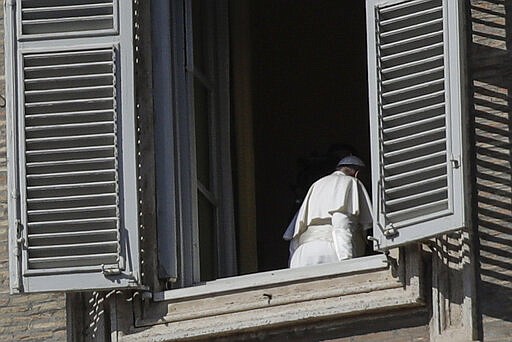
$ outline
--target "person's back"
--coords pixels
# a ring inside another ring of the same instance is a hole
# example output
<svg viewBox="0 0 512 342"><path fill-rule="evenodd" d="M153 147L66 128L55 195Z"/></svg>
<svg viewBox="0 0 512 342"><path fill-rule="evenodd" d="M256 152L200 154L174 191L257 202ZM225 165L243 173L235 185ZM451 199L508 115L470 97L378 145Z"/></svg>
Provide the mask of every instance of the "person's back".
<svg viewBox="0 0 512 342"><path fill-rule="evenodd" d="M320 179L311 186L299 210L295 224L293 238L291 245L295 249L291 250L290 268L334 262L341 260L363 255L365 246L363 229L370 225L371 221L369 209L369 200L363 186L355 177L363 164L358 157L350 156L341 160L338 164L338 169L331 174ZM350 162L359 164L346 164Z"/></svg>

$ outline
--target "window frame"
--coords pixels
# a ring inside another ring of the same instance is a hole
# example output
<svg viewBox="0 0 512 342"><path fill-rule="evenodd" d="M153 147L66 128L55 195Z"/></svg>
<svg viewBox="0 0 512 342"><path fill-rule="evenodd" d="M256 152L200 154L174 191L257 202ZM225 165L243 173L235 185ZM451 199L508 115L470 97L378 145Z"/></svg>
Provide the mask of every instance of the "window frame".
<svg viewBox="0 0 512 342"><path fill-rule="evenodd" d="M197 274L191 277L188 272L184 279L172 284L170 290L156 291L150 296L155 301L164 301L172 299L186 300L198 296L216 295L228 291L241 291L250 286L245 283L245 279L257 279L258 286L272 286L283 282L287 283L297 281L302 271L285 269L268 272L253 273L249 277L241 275L202 283L197 280ZM179 270L196 268L198 263L187 244L194 241L191 234L185 227L191 227L193 223L191 219L193 197L182 186L193 188L191 177L181 174L188 169L187 165L194 165L189 155L182 155L179 146L172 153L173 159L178 165L177 171L172 172L178 185L175 194L168 189L163 189L168 199L172 199L174 194L177 208L175 220L176 238L179 242L176 250L181 254L177 259ZM186 95L183 88L178 85L187 78L177 70L179 63L184 63L183 58L174 56L173 50L186 50L177 37L176 33L183 24L181 0L173 3L170 16L157 16L158 20L153 21L153 34L155 34L155 27L159 27L159 31L166 27L162 21L171 20L175 25L167 23L171 30L170 44L164 45L169 49L163 54L171 56L172 63L166 76L171 87L172 95L168 101L167 107L172 108L177 112L182 108L187 108ZM373 269L375 260L382 256L367 256L359 258L355 261L344 261L338 266L329 266L324 269L331 275L342 275L350 271L354 265L360 265L360 271ZM173 118L172 124L179 144L185 145L189 143L187 136L191 123L185 116L180 118ZM158 5L166 2L162 0L154 0L152 10L160 13ZM322 269L319 265L306 270L312 274L312 279L317 276L316 268ZM409 241L402 241L399 245L408 244L427 237L423 235ZM381 228L377 224L374 228L378 239L384 236L377 231ZM455 10L460 4L451 5L451 10ZM155 87L158 91L157 95L166 91ZM451 228L450 230L461 228L461 224ZM396 246L386 245L385 250ZM167 59L159 58L160 64ZM158 67L153 66L154 70L163 70ZM240 285L231 285L241 280ZM157 223L159 232L162 226ZM157 40L158 34L152 40ZM155 145L159 146L158 139ZM178 36L184 32L178 32ZM159 127L157 123L154 127ZM435 234L447 232L443 231ZM275 274L279 276L277 280Z"/></svg>
<svg viewBox="0 0 512 342"><path fill-rule="evenodd" d="M159 52L153 54L153 70L161 70L153 80L154 92L155 161L156 167L157 224L159 271L159 277L169 282L172 288L190 286L201 282L199 251L200 247L198 222L197 193L201 186L197 180L195 156L194 116L193 89L194 67L188 63L193 55L191 0L176 1L169 4L158 0L152 3L151 11L155 18L152 22L153 37L160 37L162 30L171 33L162 35L163 41L155 38L153 44ZM224 68L225 62L229 60L228 40L216 40L228 35L227 19L214 25L215 33L208 43L221 45L210 65L215 74L211 85L215 92L214 106L211 111L211 129L216 131L209 138L216 141L210 153L218 161L212 164L213 169L212 190L219 199L214 237L217 250L216 265L218 277L233 275L236 271L236 239L234 235L234 225L231 170L220 165L231 165L230 149L229 96L229 71ZM215 2L214 17L227 18L227 1Z"/></svg>

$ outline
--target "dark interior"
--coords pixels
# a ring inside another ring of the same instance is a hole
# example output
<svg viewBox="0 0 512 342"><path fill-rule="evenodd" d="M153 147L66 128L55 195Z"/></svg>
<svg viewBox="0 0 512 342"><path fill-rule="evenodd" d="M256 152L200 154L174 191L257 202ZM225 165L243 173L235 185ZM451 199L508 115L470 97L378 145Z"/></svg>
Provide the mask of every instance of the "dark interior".
<svg viewBox="0 0 512 342"><path fill-rule="evenodd" d="M316 0L253 0L251 4L252 83L254 142L258 262L258 271L273 270L287 267L288 253L288 243L282 239L282 235L308 187L313 180L333 170L337 159L336 153L329 152L341 144L350 144L366 163L370 163L367 87L365 24L364 1ZM368 188L369 171L362 177Z"/></svg>

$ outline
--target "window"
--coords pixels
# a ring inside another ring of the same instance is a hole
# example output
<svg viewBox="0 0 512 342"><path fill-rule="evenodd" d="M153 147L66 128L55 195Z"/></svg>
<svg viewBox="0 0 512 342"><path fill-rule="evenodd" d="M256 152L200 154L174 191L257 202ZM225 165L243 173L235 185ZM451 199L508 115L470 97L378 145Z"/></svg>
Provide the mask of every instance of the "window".
<svg viewBox="0 0 512 342"><path fill-rule="evenodd" d="M276 213L261 205L262 191L276 198L281 191L270 181L286 165L292 169L305 144L339 136L341 130L354 141L361 141L362 154L372 151L371 187L377 221L374 228L377 248L384 249L461 227L464 223L462 130L459 70L458 3L449 0L367 1L366 13L362 3L342 4L338 1L321 0L326 22L303 25L320 2L243 1L153 1L153 89L155 128L155 158L159 275L171 288L192 286L223 277L278 268L262 256L262 251L277 250L265 237L272 234L280 239L288 218L275 225L270 220ZM34 0L6 11L7 31L9 123L9 189L10 245L12 249L11 280L15 291L66 290L140 286L138 247L135 121L133 86L132 3L108 0L94 7L84 0L66 9L68 2L47 4ZM247 41L244 35L248 13L264 21ZM320 51L317 36L336 37L335 31L346 45L325 44ZM290 131L310 138L289 139L289 149L283 152L275 142L280 137L295 138ZM339 102L342 75L352 77ZM293 64L308 61L312 54L322 55L322 63ZM366 111L366 81L369 89L369 116L352 114ZM248 82L240 76L253 70L254 79ZM358 55L347 54L348 47L360 47ZM364 47L365 16L369 50ZM371 140L359 138L366 135L369 121ZM304 127L321 126L305 133ZM339 29L340 24L360 26ZM368 66L368 80L361 76ZM319 78L320 72L332 78ZM335 15L347 15L344 21ZM291 103L293 97L303 100Z"/></svg>

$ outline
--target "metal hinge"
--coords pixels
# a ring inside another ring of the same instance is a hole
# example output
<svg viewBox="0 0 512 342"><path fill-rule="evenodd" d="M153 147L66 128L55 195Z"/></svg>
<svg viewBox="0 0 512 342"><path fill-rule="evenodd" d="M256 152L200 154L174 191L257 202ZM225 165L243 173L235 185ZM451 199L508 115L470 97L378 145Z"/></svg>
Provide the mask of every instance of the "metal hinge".
<svg viewBox="0 0 512 342"><path fill-rule="evenodd" d="M125 260L123 256L119 256L117 265L102 265L102 272L103 272L105 276L109 276L121 274L122 272L125 268Z"/></svg>
<svg viewBox="0 0 512 342"><path fill-rule="evenodd" d="M385 229L383 229L383 232L384 236L389 237L391 237L397 235L398 233L397 229L396 229L392 223L391 223L387 225Z"/></svg>
<svg viewBox="0 0 512 342"><path fill-rule="evenodd" d="M119 265L102 265L102 272L103 272L105 276L111 276L121 274L121 269L117 266Z"/></svg>
<svg viewBox="0 0 512 342"><path fill-rule="evenodd" d="M25 246L26 242L22 235L23 235L23 226L20 219L15 220L16 243L12 252L16 258L17 262L17 266L16 277L11 278L13 283L12 284L12 288L19 292L23 292L22 259L21 261L22 255L22 249Z"/></svg>
<svg viewBox="0 0 512 342"><path fill-rule="evenodd" d="M452 165L454 169L458 169L459 168L461 164L460 160L460 156L459 155L455 156L456 155L451 155L450 161L452 162Z"/></svg>
<svg viewBox="0 0 512 342"><path fill-rule="evenodd" d="M19 247L26 249L28 246L27 247L26 241L23 235L23 231L24 227L20 219L16 219L15 223L16 227L16 237L17 247L15 250L16 255L20 256L20 252Z"/></svg>

